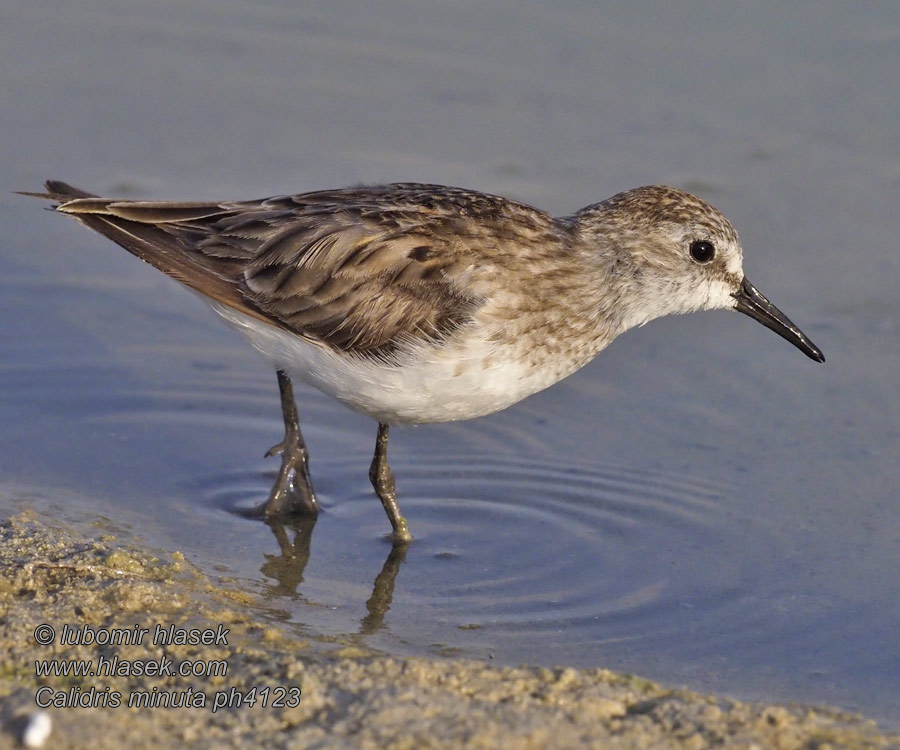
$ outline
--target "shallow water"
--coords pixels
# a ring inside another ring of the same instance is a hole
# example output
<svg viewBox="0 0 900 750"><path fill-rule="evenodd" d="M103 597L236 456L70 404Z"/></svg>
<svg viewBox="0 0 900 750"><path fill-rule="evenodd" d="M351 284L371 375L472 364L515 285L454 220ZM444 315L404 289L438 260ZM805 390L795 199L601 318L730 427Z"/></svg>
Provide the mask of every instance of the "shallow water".
<svg viewBox="0 0 900 750"><path fill-rule="evenodd" d="M0 28L2 139L0 320L0 487L28 489L36 503L65 502L65 512L101 513L264 596L269 613L304 632L348 635L391 653L458 654L497 661L607 666L701 689L776 700L827 701L900 723L900 512L900 442L897 225L900 17L893 4L746 7L738 11L688 3L672 9L518 6L515 11L460 4L377 3L371 11L338 3L303 11L290 4L85 2L8 8ZM198 300L107 242L7 191L36 188L45 177L64 178L98 192L157 197L246 197L365 181L414 179L482 187L565 213L635 184L668 181L696 191L722 208L743 235L748 276L822 347L829 362L818 366L748 319L724 313L661 321L627 335L579 374L505 412L467 423L400 429L391 434L391 459L416 541L403 556L385 543L386 520L366 481L375 425L301 386L297 395L324 512L316 525L273 529L230 512L264 498L277 466L261 454L281 436L275 375Z"/></svg>

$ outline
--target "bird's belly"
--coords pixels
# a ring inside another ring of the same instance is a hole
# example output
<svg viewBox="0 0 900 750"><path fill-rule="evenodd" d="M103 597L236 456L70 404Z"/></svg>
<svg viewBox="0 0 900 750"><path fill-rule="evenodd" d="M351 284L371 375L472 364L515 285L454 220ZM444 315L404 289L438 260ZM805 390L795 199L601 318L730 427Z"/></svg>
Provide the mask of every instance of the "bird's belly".
<svg viewBox="0 0 900 750"><path fill-rule="evenodd" d="M385 423L422 423L461 420L484 415L503 409L559 380L576 367L540 366L524 350L519 357L514 346L502 351L480 340L459 341L446 345L417 349L401 357L399 364L380 362L374 359L354 356L322 346L215 303L213 308L240 332L278 368L308 383L354 409Z"/></svg>

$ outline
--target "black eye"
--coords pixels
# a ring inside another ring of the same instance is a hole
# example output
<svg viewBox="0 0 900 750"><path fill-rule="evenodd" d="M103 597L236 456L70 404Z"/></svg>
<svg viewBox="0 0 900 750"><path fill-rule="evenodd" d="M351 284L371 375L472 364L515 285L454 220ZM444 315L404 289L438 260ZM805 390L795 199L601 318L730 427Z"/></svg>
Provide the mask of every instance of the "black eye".
<svg viewBox="0 0 900 750"><path fill-rule="evenodd" d="M697 263L706 264L710 262L714 259L716 252L714 245L710 242L705 240L696 240L691 243L689 250L691 256Z"/></svg>

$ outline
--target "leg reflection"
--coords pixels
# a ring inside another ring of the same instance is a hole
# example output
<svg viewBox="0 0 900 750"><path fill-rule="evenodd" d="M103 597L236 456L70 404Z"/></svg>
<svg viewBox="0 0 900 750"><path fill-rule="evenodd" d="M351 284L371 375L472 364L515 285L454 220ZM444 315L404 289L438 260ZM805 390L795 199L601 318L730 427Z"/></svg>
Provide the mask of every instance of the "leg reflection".
<svg viewBox="0 0 900 750"><path fill-rule="evenodd" d="M300 518L287 523L266 521L277 541L280 555L265 554L266 561L260 568L263 575L277 582L267 588L267 598L287 597L304 599L297 588L303 583L305 568L310 558L311 538L317 518ZM397 576L406 556L408 545L394 544L374 582L372 593L366 603L367 615L360 620L359 635L369 635L379 630L392 603Z"/></svg>
<svg viewBox="0 0 900 750"><path fill-rule="evenodd" d="M292 597L297 595L297 588L303 582L304 572L310 556L310 548L312 532L317 520L315 517L297 519L287 524L273 521L267 522L279 546L280 555L265 555L266 561L261 568L261 572L267 577L275 580L278 584L269 587L268 594L272 597L287 596ZM293 542L289 537L288 529L294 532Z"/></svg>
<svg viewBox="0 0 900 750"><path fill-rule="evenodd" d="M368 613L361 621L359 634L366 635L371 634L382 628L384 618L391 606L397 576L400 566L404 561L408 548L407 544L394 544L380 572L375 580L372 594L366 603Z"/></svg>

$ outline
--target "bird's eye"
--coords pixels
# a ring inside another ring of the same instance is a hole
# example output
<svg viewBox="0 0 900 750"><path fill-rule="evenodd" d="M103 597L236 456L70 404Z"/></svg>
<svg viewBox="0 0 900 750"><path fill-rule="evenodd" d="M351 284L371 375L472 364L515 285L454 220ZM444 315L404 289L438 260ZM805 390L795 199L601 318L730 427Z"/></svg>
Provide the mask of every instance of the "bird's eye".
<svg viewBox="0 0 900 750"><path fill-rule="evenodd" d="M710 242L705 240L696 240L691 243L689 250L690 254L694 261L701 264L706 264L710 262L714 259L716 252L714 245Z"/></svg>

